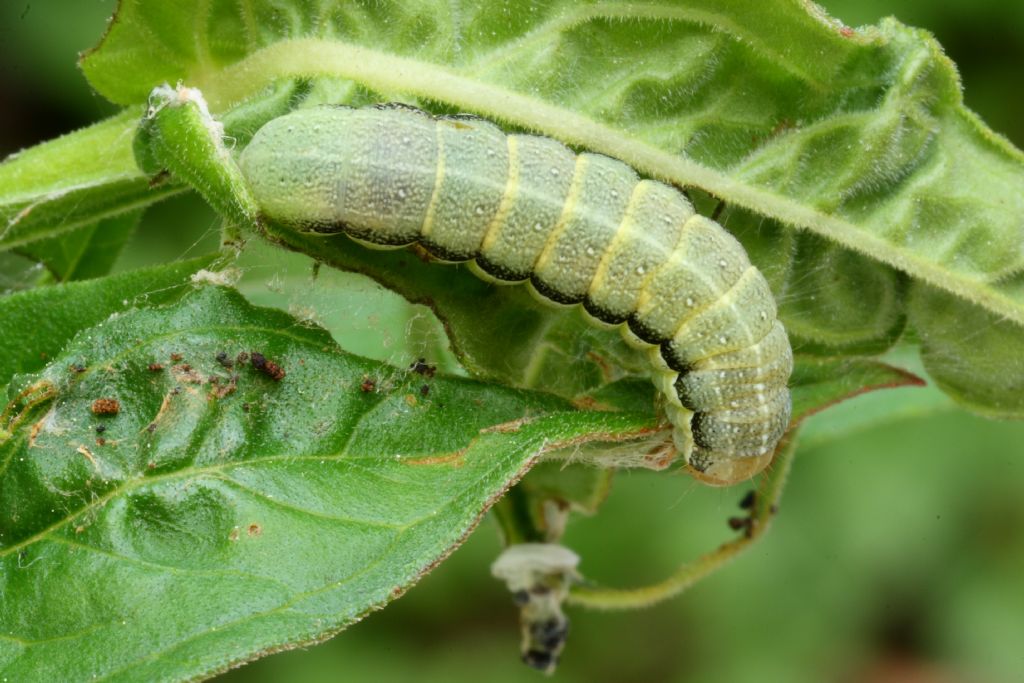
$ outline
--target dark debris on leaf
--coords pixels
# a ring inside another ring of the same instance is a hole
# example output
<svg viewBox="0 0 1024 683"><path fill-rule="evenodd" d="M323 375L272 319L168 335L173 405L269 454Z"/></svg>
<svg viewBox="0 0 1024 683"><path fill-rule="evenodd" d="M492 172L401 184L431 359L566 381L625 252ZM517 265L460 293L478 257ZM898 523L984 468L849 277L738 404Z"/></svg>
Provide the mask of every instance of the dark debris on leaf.
<svg viewBox="0 0 1024 683"><path fill-rule="evenodd" d="M425 358L419 358L408 367L413 372L414 372L428 378L433 378L436 373L436 366L427 364Z"/></svg>
<svg viewBox="0 0 1024 683"><path fill-rule="evenodd" d="M257 370L268 377L276 381L282 380L286 375L285 370L280 366L272 361L267 359L263 354L253 351L250 355L252 366Z"/></svg>
<svg viewBox="0 0 1024 683"><path fill-rule="evenodd" d="M96 415L117 415L120 411L120 404L117 399L109 398L100 398L93 401L91 408L92 413Z"/></svg>

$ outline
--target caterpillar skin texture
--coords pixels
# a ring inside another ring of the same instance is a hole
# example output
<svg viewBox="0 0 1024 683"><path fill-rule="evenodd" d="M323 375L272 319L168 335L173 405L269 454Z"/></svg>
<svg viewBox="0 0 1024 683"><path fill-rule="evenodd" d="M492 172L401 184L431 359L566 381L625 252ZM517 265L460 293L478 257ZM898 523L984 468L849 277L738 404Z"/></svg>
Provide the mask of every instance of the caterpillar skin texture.
<svg viewBox="0 0 1024 683"><path fill-rule="evenodd" d="M618 160L592 153L576 154L552 138L506 133L490 122L468 117L434 117L410 107L385 106L364 108L326 107L297 111L265 124L241 155L240 166L265 217L294 230L343 233L376 246L397 247L417 243L442 261L474 261L478 270L501 282L530 282L540 295L558 304L580 304L597 320L620 327L626 339L649 355L653 380L664 397L676 449L699 479L718 485L747 479L765 467L789 423L791 404L787 383L792 367L792 352L768 285L738 242L714 221L696 213L684 194L662 183L640 179L634 170Z"/></svg>

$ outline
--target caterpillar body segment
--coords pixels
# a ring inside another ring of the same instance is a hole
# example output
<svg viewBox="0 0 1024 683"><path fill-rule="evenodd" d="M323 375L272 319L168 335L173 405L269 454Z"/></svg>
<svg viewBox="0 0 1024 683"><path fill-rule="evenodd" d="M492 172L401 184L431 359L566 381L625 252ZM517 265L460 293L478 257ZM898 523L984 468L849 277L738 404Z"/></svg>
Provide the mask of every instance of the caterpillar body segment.
<svg viewBox="0 0 1024 683"><path fill-rule="evenodd" d="M597 321L620 326L628 341L646 351L651 360L653 381L663 395L677 450L697 477L714 484L729 484L753 476L768 463L790 420L788 381L792 368L791 349L765 278L749 261L741 245L717 223L696 213L684 194L659 182L642 179L626 164L602 155L574 152L551 138L506 133L488 121L463 117L436 118L410 107L325 107L294 112L265 124L242 153L239 165L264 216L284 226L302 231L341 232L372 245L395 247L418 243L442 261L470 261L482 273L501 282L528 282L544 297L559 304L582 304Z"/></svg>

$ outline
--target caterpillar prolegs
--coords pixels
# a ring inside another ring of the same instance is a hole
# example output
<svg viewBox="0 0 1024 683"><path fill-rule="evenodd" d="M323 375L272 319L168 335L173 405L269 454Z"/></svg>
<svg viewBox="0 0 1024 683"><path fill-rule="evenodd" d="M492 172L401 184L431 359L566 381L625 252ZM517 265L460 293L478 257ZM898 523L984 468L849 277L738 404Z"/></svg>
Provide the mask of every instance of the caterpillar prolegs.
<svg viewBox="0 0 1024 683"><path fill-rule="evenodd" d="M599 154L574 152L552 138L506 133L490 122L468 117L435 117L409 107L325 107L297 111L271 121L259 130L241 156L240 167L264 216L291 229L344 233L374 245L398 247L417 243L442 261L470 261L485 275L503 282L530 282L540 295L559 304L580 304L597 320L620 327L628 341L648 353L654 383L664 396L677 450L699 478L722 485L746 479L764 468L788 425L791 407L787 381L792 369L791 348L764 276L750 263L742 246L717 223L699 214L680 191L659 182L642 179L627 164Z"/></svg>

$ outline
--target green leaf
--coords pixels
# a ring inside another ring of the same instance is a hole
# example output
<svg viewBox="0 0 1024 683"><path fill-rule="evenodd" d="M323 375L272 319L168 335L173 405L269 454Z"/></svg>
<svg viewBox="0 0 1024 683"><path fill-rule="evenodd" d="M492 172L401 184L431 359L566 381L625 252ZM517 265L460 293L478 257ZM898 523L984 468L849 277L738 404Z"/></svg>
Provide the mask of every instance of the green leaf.
<svg viewBox="0 0 1024 683"><path fill-rule="evenodd" d="M957 420L958 406L954 401L934 385L925 387L909 384L894 391L879 391L857 396L838 405L830 406L826 413L815 413L800 425L799 446L802 453L829 444L837 444L863 437L867 432L884 433L885 428L897 423L908 422L943 415L952 420ZM888 447L878 440L880 450Z"/></svg>
<svg viewBox="0 0 1024 683"><path fill-rule="evenodd" d="M58 281L80 280L103 276L107 274L131 236L141 216L140 210L103 219L92 225L85 226L67 234L38 241L16 250L45 265L54 279Z"/></svg>
<svg viewBox="0 0 1024 683"><path fill-rule="evenodd" d="M832 405L870 391L882 389L925 385L924 380L907 371L870 359L847 358L843 359L823 358L802 358L796 363L790 384L793 397L793 421L795 425L810 416Z"/></svg>
<svg viewBox="0 0 1024 683"><path fill-rule="evenodd" d="M1024 329L986 311L972 307L940 290L924 286L916 286L911 293L909 310L913 325L920 331L922 357L926 368L943 390L956 400L977 412L993 417L1024 419Z"/></svg>
<svg viewBox="0 0 1024 683"><path fill-rule="evenodd" d="M533 498L539 500L552 499L575 511L587 514L595 514L609 493L611 487L612 471L583 465L569 465L557 462L545 462L532 469L521 483L520 488Z"/></svg>
<svg viewBox="0 0 1024 683"><path fill-rule="evenodd" d="M109 219L120 218L182 189L168 184L153 189L136 165L132 151L132 141L140 112L129 110L102 122L11 156L0 165L0 250L19 248L37 256L59 275L81 262L82 251L94 236L88 233L93 230L98 245L117 243L124 231L124 223ZM96 266L83 263L87 270ZM66 237L72 244L62 245Z"/></svg>
<svg viewBox="0 0 1024 683"><path fill-rule="evenodd" d="M348 352L399 367L408 367L420 359L443 374L466 374L452 353L444 328L430 311L410 303L399 295L359 274L331 268L324 268L307 256L279 248L266 241L251 241L234 265L243 273L235 286L251 303L287 310L328 330L341 348Z"/></svg>
<svg viewBox="0 0 1024 683"><path fill-rule="evenodd" d="M47 365L79 330L95 325L116 313L122 313L144 303L152 305L171 301L182 293L189 276L213 261L212 255L156 267L143 269L87 282L55 285L13 294L0 298L0 320L4 321L4 332L0 337L0 384L6 385L14 374L34 372Z"/></svg>
<svg viewBox="0 0 1024 683"><path fill-rule="evenodd" d="M28 257L11 252L0 252L0 294L7 295L13 292L25 290L46 282L50 279L50 275L39 263Z"/></svg>
<svg viewBox="0 0 1024 683"><path fill-rule="evenodd" d="M96 88L118 103L140 101L157 82L185 79L224 107L281 76L306 75L352 79L384 95L401 92L472 109L605 151L611 151L645 170L709 190L728 200L808 228L918 275L932 275L993 307L1006 305L1022 321L1021 301L999 303L1005 292L987 291L960 278L1019 273L1021 254L1005 251L1010 229L975 236L979 225L1013 226L1021 182L1021 154L983 128L962 106L954 70L928 35L890 22L857 33L797 2L778 0L753 6L728 2L577 5L553 2L537 12L527 5L477 6L442 12L426 1L362 13L340 5L325 8L252 3L236 14L230 2L187 3L170 10L144 0L123 3L101 47L84 58L83 67ZM970 241L971 253L954 255L938 244L927 254L905 249L912 221L927 219ZM1004 197L1010 204L996 208L972 198L959 174L982 162L989 170L988 196ZM698 164L664 158L682 150ZM979 238L1003 235L1004 241L992 245ZM638 45L643 50L644 64L634 62ZM292 40L312 33L318 39Z"/></svg>
<svg viewBox="0 0 1024 683"><path fill-rule="evenodd" d="M617 332L595 328L586 321L580 307L557 307L537 301L522 287L493 286L477 278L464 266L444 266L424 260L411 251L368 250L342 235L326 236L280 231L273 236L281 243L335 267L364 274L412 302L429 307L443 324L459 361L472 373L521 387L540 387L571 399L588 393L621 376L621 367L643 372L642 359L626 345ZM487 322L481 325L480 311L487 311Z"/></svg>
<svg viewBox="0 0 1024 683"><path fill-rule="evenodd" d="M800 354L841 355L875 355L886 351L898 340L905 327L904 277L895 270L811 233L788 230L777 223L741 209L731 208L722 214L722 222L743 244L752 260L765 274L777 299L780 317L784 322L795 351Z"/></svg>
<svg viewBox="0 0 1024 683"><path fill-rule="evenodd" d="M275 85L307 77L313 85L307 101L360 102L402 99L439 111L467 110L625 160L649 175L706 191L777 226L797 226L811 235L763 243L756 251L784 250L792 259L779 279L782 316L801 349L826 355L875 353L889 347L903 329L906 279L927 283L1019 326L1024 325L1024 251L1020 246L1020 216L1024 214L1024 156L963 107L956 71L929 34L890 21L854 31L801 0L774 0L755 4L725 0L648 3L434 3L425 1L363 7L337 2L315 4L221 0L168 4L150 0L123 0L102 44L81 62L89 81L113 102L140 103L155 84L180 80L201 88L219 114Z"/></svg>
<svg viewBox="0 0 1024 683"><path fill-rule="evenodd" d="M252 307L233 291L206 286L176 305L126 312L81 333L39 375L18 378L7 392L14 400L5 416L10 435L0 447L0 676L19 681L90 680L134 681L194 679L275 650L324 639L400 594L455 547L488 507L543 451L596 432L627 436L651 425L649 416L573 411L564 400L464 379L434 376L424 396L421 375L343 354L323 330L302 325L282 312ZM239 352L260 353L286 373L238 361ZM97 399L117 400L118 412L105 414Z"/></svg>

